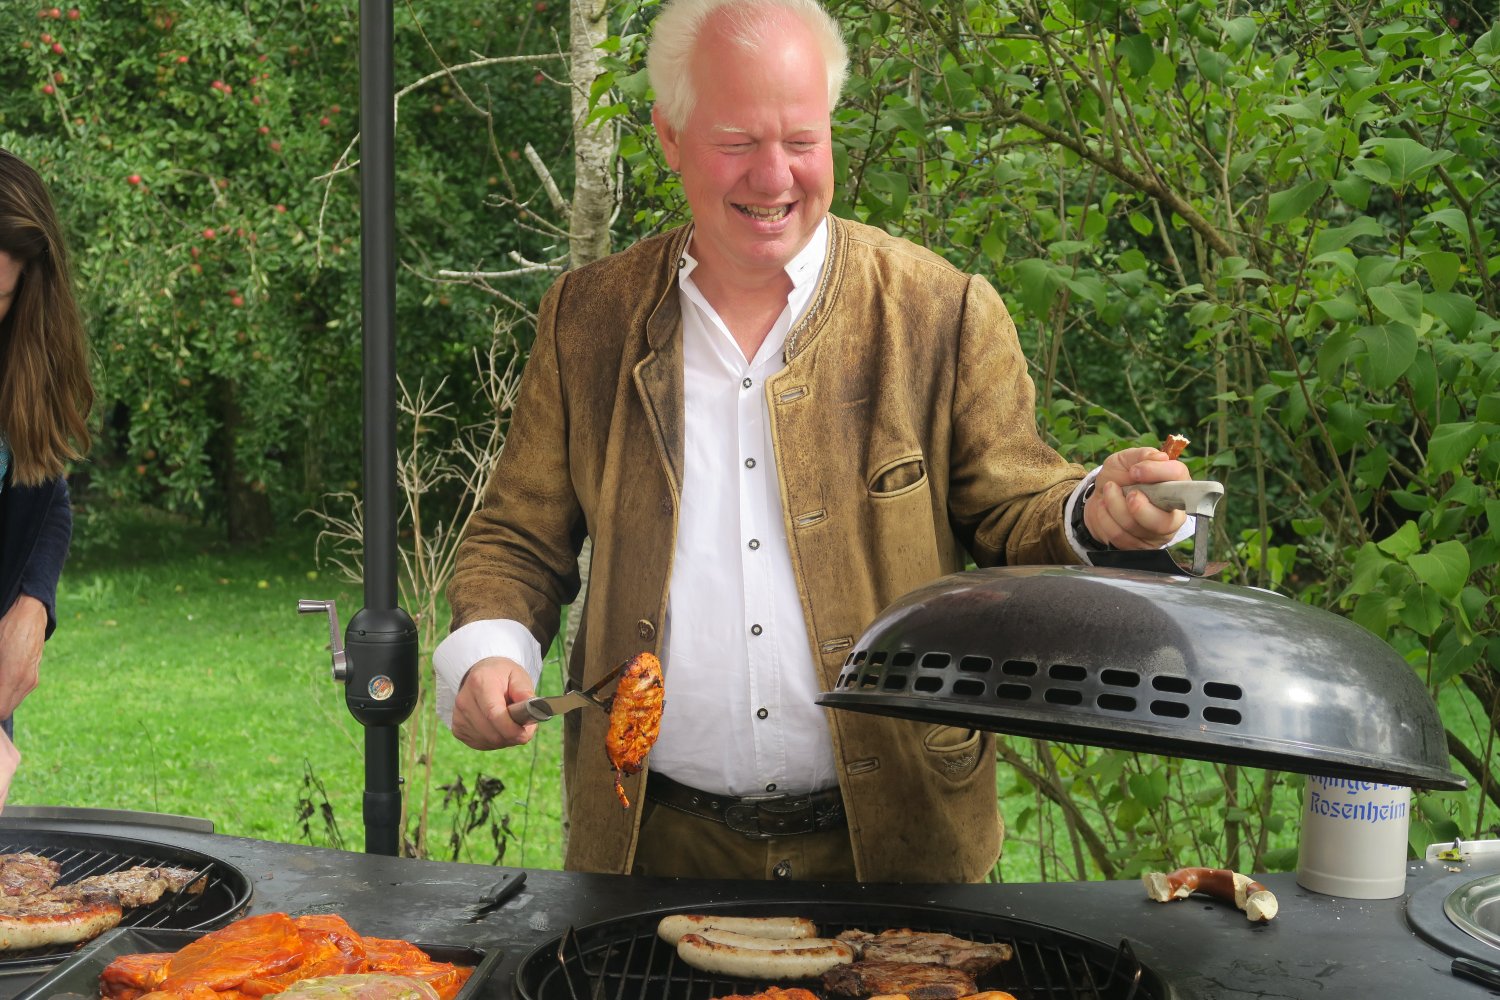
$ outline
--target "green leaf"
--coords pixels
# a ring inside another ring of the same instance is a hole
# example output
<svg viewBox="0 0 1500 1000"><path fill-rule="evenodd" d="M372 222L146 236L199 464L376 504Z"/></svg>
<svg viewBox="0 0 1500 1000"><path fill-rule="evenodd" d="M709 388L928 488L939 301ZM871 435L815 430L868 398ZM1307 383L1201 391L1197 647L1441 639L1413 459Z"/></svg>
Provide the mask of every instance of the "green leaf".
<svg viewBox="0 0 1500 1000"><path fill-rule="evenodd" d="M1047 315L1060 284L1055 266L1050 261L1034 258L1017 261L1014 269L1020 284L1020 294L1023 305L1032 316L1041 317Z"/></svg>
<svg viewBox="0 0 1500 1000"><path fill-rule="evenodd" d="M1165 798L1168 791L1168 784L1165 771L1160 768L1144 774L1131 774L1126 781L1132 794L1145 808L1148 812L1157 809Z"/></svg>
<svg viewBox="0 0 1500 1000"><path fill-rule="evenodd" d="M1463 544L1455 540L1440 543L1425 553L1413 555L1407 563L1419 580L1443 597L1451 601L1457 599L1469 575L1469 556Z"/></svg>
<svg viewBox="0 0 1500 1000"><path fill-rule="evenodd" d="M1136 211L1131 211L1127 217L1130 225L1137 233L1143 236L1150 236L1153 232L1155 227L1153 221L1140 212Z"/></svg>
<svg viewBox="0 0 1500 1000"><path fill-rule="evenodd" d="M1213 49L1200 49L1198 53L1198 65L1203 77L1216 84L1223 85L1233 64L1230 59L1223 54Z"/></svg>
<svg viewBox="0 0 1500 1000"><path fill-rule="evenodd" d="M1421 546L1421 537L1416 521L1405 521L1398 530L1376 543L1377 548L1399 560L1404 561L1419 551Z"/></svg>
<svg viewBox="0 0 1500 1000"><path fill-rule="evenodd" d="M1314 179L1288 189L1272 193L1268 198L1267 224L1283 224L1293 219L1302 217L1311 206L1326 192L1328 185L1326 181L1319 179Z"/></svg>
<svg viewBox="0 0 1500 1000"><path fill-rule="evenodd" d="M1311 251L1314 256L1344 247L1354 240L1361 237L1386 237L1388 230L1380 222L1368 216L1361 216L1349 225L1321 230L1313 240Z"/></svg>
<svg viewBox="0 0 1500 1000"><path fill-rule="evenodd" d="M1428 274L1434 288L1439 292L1449 292L1456 282L1462 260L1457 254L1447 251L1436 250L1420 254L1419 258Z"/></svg>
<svg viewBox="0 0 1500 1000"><path fill-rule="evenodd" d="M1442 599L1431 587L1413 585L1407 588L1407 592L1403 596L1404 602L1398 616L1400 622L1423 637L1431 637L1445 619L1445 611Z"/></svg>
<svg viewBox="0 0 1500 1000"><path fill-rule="evenodd" d="M1243 49L1255 39L1259 29L1259 24L1256 19L1246 16L1241 16L1233 19L1224 26L1224 31L1235 51Z"/></svg>
<svg viewBox="0 0 1500 1000"><path fill-rule="evenodd" d="M1480 440L1481 429L1471 421L1439 425L1433 432L1428 442L1426 467L1432 474L1441 474L1458 470Z"/></svg>
<svg viewBox="0 0 1500 1000"><path fill-rule="evenodd" d="M1393 560L1384 554L1375 542L1365 542L1360 548L1351 567L1351 576L1349 584L1339 597L1341 603L1354 596L1369 592L1378 587L1386 569L1394 564Z"/></svg>
<svg viewBox="0 0 1500 1000"><path fill-rule="evenodd" d="M1351 619L1371 632L1383 638L1399 613L1401 603L1398 599L1381 594L1368 593L1359 597L1350 615Z"/></svg>
<svg viewBox="0 0 1500 1000"><path fill-rule="evenodd" d="M1382 390L1394 384L1408 369L1416 357L1418 340L1415 329L1403 323L1395 322L1374 326L1366 326L1356 332L1355 337L1365 346L1368 373L1371 389Z"/></svg>
<svg viewBox="0 0 1500 1000"><path fill-rule="evenodd" d="M1423 297L1421 288L1414 283L1393 282L1370 288L1368 294L1372 304L1382 313L1391 319L1415 327L1421 323Z"/></svg>
<svg viewBox="0 0 1500 1000"><path fill-rule="evenodd" d="M1453 292L1435 292L1425 296L1423 304L1426 311L1443 322L1453 334L1459 337L1466 337L1472 332L1478 311L1477 305L1473 297Z"/></svg>
<svg viewBox="0 0 1500 1000"><path fill-rule="evenodd" d="M1143 32L1116 39L1116 53L1123 57L1128 65L1132 76L1138 79L1147 77L1157 57L1157 53L1153 46L1151 37Z"/></svg>
<svg viewBox="0 0 1500 1000"><path fill-rule="evenodd" d="M1376 146L1380 148L1379 158L1391 171L1391 183L1393 187L1403 187L1421 178L1434 166L1452 158L1454 152L1446 150L1435 151L1415 140L1407 138L1377 138L1367 142L1365 146Z"/></svg>
<svg viewBox="0 0 1500 1000"><path fill-rule="evenodd" d="M1460 209L1454 208L1448 208L1435 211L1427 214L1421 221L1442 225L1447 228L1456 236L1467 243L1468 238L1468 219Z"/></svg>
<svg viewBox="0 0 1500 1000"><path fill-rule="evenodd" d="M1336 195L1357 210L1364 211L1368 205L1372 188L1369 179L1349 170L1334 181L1332 187Z"/></svg>

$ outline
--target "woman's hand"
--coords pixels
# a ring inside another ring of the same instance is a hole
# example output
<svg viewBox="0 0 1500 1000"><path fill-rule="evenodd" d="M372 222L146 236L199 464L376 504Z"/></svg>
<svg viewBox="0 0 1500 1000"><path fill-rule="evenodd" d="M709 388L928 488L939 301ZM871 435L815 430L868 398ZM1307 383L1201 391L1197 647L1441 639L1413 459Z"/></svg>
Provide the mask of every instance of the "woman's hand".
<svg viewBox="0 0 1500 1000"><path fill-rule="evenodd" d="M46 608L40 601L23 593L0 620L0 719L9 718L18 705L37 685L47 622Z"/></svg>

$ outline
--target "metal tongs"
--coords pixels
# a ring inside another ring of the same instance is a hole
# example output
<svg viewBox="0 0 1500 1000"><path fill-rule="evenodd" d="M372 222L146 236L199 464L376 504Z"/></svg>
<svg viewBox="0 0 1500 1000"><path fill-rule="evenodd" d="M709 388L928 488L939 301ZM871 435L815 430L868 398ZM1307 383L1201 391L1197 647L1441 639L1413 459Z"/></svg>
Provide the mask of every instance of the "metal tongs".
<svg viewBox="0 0 1500 1000"><path fill-rule="evenodd" d="M608 673L592 686L584 690L575 690L551 697L535 697L509 705L507 711L514 722L523 725L533 722L544 722L558 715L588 706L595 707L609 714L613 700L614 689L629 662L628 659Z"/></svg>

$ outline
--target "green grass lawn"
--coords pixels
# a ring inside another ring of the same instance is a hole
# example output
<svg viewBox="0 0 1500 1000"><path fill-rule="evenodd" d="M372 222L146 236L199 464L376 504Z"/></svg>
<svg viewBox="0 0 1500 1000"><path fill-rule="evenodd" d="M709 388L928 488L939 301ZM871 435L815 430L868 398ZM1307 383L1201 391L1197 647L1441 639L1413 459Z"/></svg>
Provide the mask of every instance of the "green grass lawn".
<svg viewBox="0 0 1500 1000"><path fill-rule="evenodd" d="M362 850L363 733L344 705L342 687L331 680L326 619L296 614L298 598L335 598L343 625L363 603L361 590L316 563L311 535L258 550L232 549L210 533L161 515L141 513L115 523L116 544L89 544L84 521L59 588L59 628L45 648L40 684L16 713L17 743L24 755L9 803L122 808L205 817L222 833L273 840L331 845L319 784L346 847ZM505 789L489 805L509 829L505 863L557 868L561 856L557 793L560 728L543 726L531 746L493 754L469 750L442 729L432 758L434 857L451 858L447 843L453 824L467 816L467 798L443 808L441 786L459 779L472 790L480 775L501 779ZM463 860L494 860L486 826L469 834ZM297 815L303 798L316 807L306 832ZM423 780L419 769L407 782Z"/></svg>

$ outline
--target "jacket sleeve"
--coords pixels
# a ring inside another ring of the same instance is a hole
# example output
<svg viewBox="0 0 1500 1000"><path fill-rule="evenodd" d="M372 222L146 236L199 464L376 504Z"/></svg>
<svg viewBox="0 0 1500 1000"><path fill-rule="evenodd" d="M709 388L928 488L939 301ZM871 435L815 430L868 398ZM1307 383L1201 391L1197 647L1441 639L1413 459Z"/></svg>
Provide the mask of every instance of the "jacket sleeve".
<svg viewBox="0 0 1500 1000"><path fill-rule="evenodd" d="M567 276L562 276L545 295L539 311L536 340L524 371L508 433L480 502L467 524L447 593L452 612L452 631L474 621L504 618L522 623L546 650L558 630L561 607L575 598L580 587L577 559L585 536L584 516L570 476L568 406L557 344L557 316Z"/></svg>
<svg viewBox="0 0 1500 1000"><path fill-rule="evenodd" d="M46 607L48 619L45 637L50 637L56 627L56 593L58 581L70 546L73 522L69 492L65 479L57 479L31 556L23 568L20 580L20 591L38 600Z"/></svg>
<svg viewBox="0 0 1500 1000"><path fill-rule="evenodd" d="M1041 439L1036 426L1035 391L1012 319L998 293L980 276L969 278L959 338L952 420L952 459L949 508L956 531L979 566L1072 563L1079 561L1067 538L1064 514L1067 500L1083 476L1083 467L1069 462Z"/></svg>

